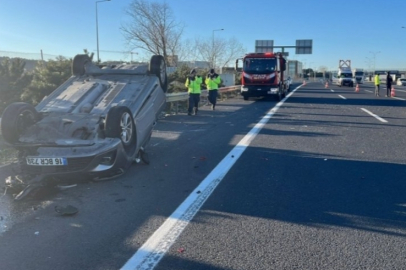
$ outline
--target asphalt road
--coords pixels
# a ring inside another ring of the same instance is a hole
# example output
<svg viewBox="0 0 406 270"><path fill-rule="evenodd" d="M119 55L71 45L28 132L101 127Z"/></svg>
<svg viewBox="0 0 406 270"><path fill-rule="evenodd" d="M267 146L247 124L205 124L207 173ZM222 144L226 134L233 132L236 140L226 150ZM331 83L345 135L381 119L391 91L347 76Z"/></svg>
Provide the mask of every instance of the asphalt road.
<svg viewBox="0 0 406 270"><path fill-rule="evenodd" d="M20 202L14 202L9 194L0 198L0 269L59 269L63 270L84 269L212 269L216 270L263 269L403 269L406 264L405 242L406 230L405 132L406 104L406 87L397 87L396 98L375 98L371 84L361 85L358 93L353 88L329 86L319 82L310 82L298 89L276 107L277 101L258 99L247 101L237 98L220 102L212 112L207 105L202 108L197 116L177 115L167 116L157 124L149 149L151 165L136 164L123 177L103 182L78 182L74 179L69 183L78 185L62 192L51 188L39 191L28 199ZM73 205L80 210L76 215L64 217L55 212L55 206Z"/></svg>

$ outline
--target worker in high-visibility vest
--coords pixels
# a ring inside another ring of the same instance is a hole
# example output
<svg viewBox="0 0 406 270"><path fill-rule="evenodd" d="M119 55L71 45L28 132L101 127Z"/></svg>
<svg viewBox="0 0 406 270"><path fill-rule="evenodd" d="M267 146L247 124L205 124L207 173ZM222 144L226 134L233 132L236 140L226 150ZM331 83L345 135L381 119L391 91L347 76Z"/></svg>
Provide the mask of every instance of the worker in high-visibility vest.
<svg viewBox="0 0 406 270"><path fill-rule="evenodd" d="M374 79L375 83L375 95L379 97L379 93L380 81L379 74L376 74Z"/></svg>
<svg viewBox="0 0 406 270"><path fill-rule="evenodd" d="M196 74L196 69L192 69L189 75L186 80L185 85L187 87L189 95L188 115L192 115L192 112L195 116L197 114L200 98L201 91L202 77Z"/></svg>
<svg viewBox="0 0 406 270"><path fill-rule="evenodd" d="M205 83L207 87L208 91L208 99L209 101L212 105L212 110L215 110L216 102L217 101L218 87L221 82L221 80L220 76L216 73L215 73L214 69L210 69L210 71L207 76L205 80Z"/></svg>

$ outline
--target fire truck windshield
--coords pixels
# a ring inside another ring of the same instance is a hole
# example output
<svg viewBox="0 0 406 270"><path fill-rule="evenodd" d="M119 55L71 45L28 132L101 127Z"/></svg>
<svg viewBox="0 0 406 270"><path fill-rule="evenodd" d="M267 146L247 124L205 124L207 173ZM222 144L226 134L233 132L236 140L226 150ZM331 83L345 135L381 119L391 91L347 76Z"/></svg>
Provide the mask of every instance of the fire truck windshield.
<svg viewBox="0 0 406 270"><path fill-rule="evenodd" d="M274 72L276 69L276 59L274 58L245 58L244 62L243 67L244 72L248 73L261 74L265 74Z"/></svg>

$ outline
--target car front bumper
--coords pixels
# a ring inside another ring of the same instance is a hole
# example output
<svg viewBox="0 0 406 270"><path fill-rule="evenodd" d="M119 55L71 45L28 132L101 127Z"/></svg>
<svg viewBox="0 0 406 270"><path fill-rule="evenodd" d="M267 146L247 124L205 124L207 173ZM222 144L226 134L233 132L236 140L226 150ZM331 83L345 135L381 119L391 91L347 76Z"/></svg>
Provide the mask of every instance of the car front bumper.
<svg viewBox="0 0 406 270"><path fill-rule="evenodd" d="M243 85L245 86L241 86L241 95L245 96L254 97L270 96L277 95L279 94L279 90L278 86L264 85Z"/></svg>

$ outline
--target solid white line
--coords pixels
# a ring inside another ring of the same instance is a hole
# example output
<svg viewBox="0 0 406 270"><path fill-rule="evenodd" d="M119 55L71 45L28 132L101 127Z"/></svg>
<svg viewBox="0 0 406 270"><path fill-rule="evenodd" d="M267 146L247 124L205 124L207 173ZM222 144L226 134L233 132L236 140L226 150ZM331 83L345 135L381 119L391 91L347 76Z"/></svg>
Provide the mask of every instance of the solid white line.
<svg viewBox="0 0 406 270"><path fill-rule="evenodd" d="M331 89L330 88L331 92L335 92L333 91L335 90Z"/></svg>
<svg viewBox="0 0 406 270"><path fill-rule="evenodd" d="M272 117L283 104L295 91L302 86L298 86L281 101L274 106L243 138L223 159L198 186L158 229L153 234L126 263L120 270L150 270L155 267L176 240L215 189L252 141L264 126Z"/></svg>
<svg viewBox="0 0 406 270"><path fill-rule="evenodd" d="M360 109L362 110L369 114L377 119L382 122L387 123L388 121L378 116L367 110L363 108Z"/></svg>
<svg viewBox="0 0 406 270"><path fill-rule="evenodd" d="M396 97L392 97L392 98L400 100L406 100L406 99Z"/></svg>
<svg viewBox="0 0 406 270"><path fill-rule="evenodd" d="M364 90L364 91L372 93L373 91L368 90Z"/></svg>
<svg viewBox="0 0 406 270"><path fill-rule="evenodd" d="M343 99L346 99L344 96L340 95L337 95Z"/></svg>

